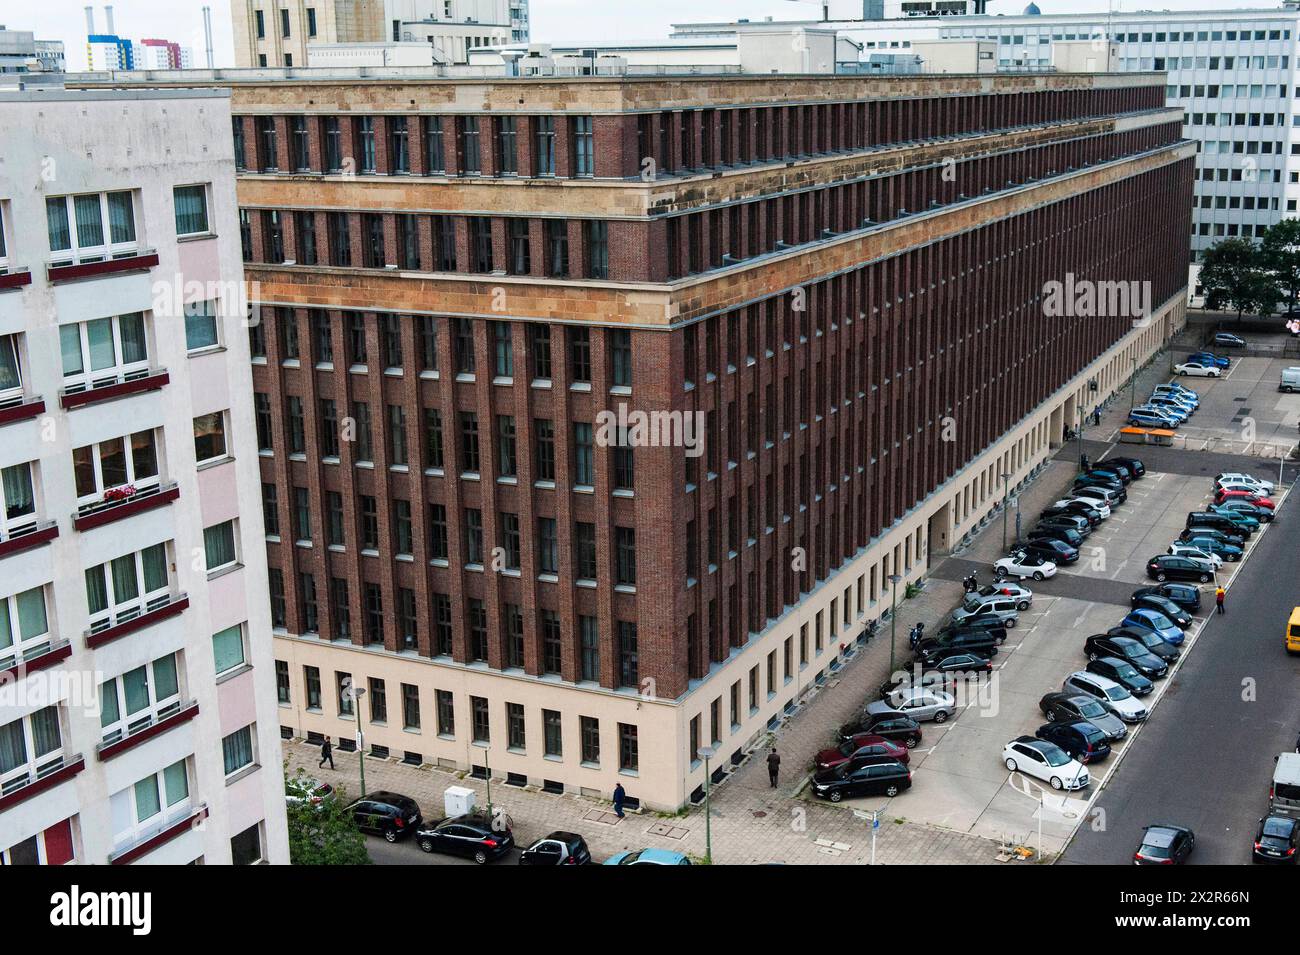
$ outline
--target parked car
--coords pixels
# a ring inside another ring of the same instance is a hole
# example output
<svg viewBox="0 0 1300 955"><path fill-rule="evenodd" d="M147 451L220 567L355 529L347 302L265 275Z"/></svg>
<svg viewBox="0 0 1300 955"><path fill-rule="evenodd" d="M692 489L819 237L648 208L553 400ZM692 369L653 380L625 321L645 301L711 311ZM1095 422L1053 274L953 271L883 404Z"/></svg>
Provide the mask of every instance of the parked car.
<svg viewBox="0 0 1300 955"><path fill-rule="evenodd" d="M1242 348L1246 346L1245 340L1234 334L1226 332L1215 332L1211 343L1217 346Z"/></svg>
<svg viewBox="0 0 1300 955"><path fill-rule="evenodd" d="M1243 517L1252 518L1259 523L1271 523L1275 516L1275 510L1260 505L1256 503L1241 499L1228 499L1219 504L1212 505L1217 512L1222 513L1232 512Z"/></svg>
<svg viewBox="0 0 1300 955"><path fill-rule="evenodd" d="M419 828L416 834L416 843L424 852L456 855L473 859L479 865L498 859L512 851L515 845L509 826L482 813L471 813L443 819L430 826Z"/></svg>
<svg viewBox="0 0 1300 955"><path fill-rule="evenodd" d="M1223 370L1227 370L1230 366L1231 362L1228 358L1219 356L1207 351L1194 352L1189 356L1188 361L1196 361L1207 364L1212 364Z"/></svg>
<svg viewBox="0 0 1300 955"><path fill-rule="evenodd" d="M993 567L996 577L1017 577L1022 580L1030 577L1040 581L1055 576L1057 567L1055 563L1040 556L1029 554L1021 550L997 561Z"/></svg>
<svg viewBox="0 0 1300 955"><path fill-rule="evenodd" d="M388 842L392 843L416 830L423 820L418 804L411 798L400 794L381 790L369 794L348 807L357 826L362 832L380 835Z"/></svg>
<svg viewBox="0 0 1300 955"><path fill-rule="evenodd" d="M992 662L989 655L975 651L961 651L927 662L918 660L917 664L922 668L923 674L935 673L945 677L955 676L959 674L975 674L992 671Z"/></svg>
<svg viewBox="0 0 1300 955"><path fill-rule="evenodd" d="M1214 500L1215 505L1222 505L1229 501L1236 501L1249 503L1261 508L1267 509L1271 511L1275 509L1275 503L1272 499L1253 491L1222 488L1215 493Z"/></svg>
<svg viewBox="0 0 1300 955"><path fill-rule="evenodd" d="M876 795L883 795L891 798L910 788L912 784L911 771L901 763L893 761L852 767L844 766L815 774L811 788L813 795L836 803L846 798Z"/></svg>
<svg viewBox="0 0 1300 955"><path fill-rule="evenodd" d="M1199 393L1177 381L1172 381L1157 385L1153 388L1153 394L1170 394L1182 397L1189 401L1194 406L1199 406L1200 402Z"/></svg>
<svg viewBox="0 0 1300 955"><path fill-rule="evenodd" d="M1089 786L1090 779L1087 769L1056 744L1029 736L1021 736L1009 742L1004 748L1002 756L1004 764L1010 772L1023 772L1047 783L1055 790L1078 790Z"/></svg>
<svg viewBox="0 0 1300 955"><path fill-rule="evenodd" d="M1026 539L1031 541L1036 540L1058 540L1077 548L1082 546L1083 538L1075 531L1065 527L1060 527L1039 523L1027 533Z"/></svg>
<svg viewBox="0 0 1300 955"><path fill-rule="evenodd" d="M1103 760L1110 754L1111 749L1105 733L1100 729L1089 722L1080 720L1069 722L1050 722L1040 727L1035 734L1037 738L1056 744L1072 758L1085 765Z"/></svg>
<svg viewBox="0 0 1300 955"><path fill-rule="evenodd" d="M1007 630L1007 622L1001 614L990 612L983 612L969 615L960 620L952 620L940 627L935 636L942 641L951 634L961 631L980 630Z"/></svg>
<svg viewBox="0 0 1300 955"><path fill-rule="evenodd" d="M967 594L962 603L953 612L950 619L953 624L960 625L967 619L978 617L990 617L1004 621L1008 628L1014 627L1020 609L1028 609L1029 603L1028 599L1018 600L1002 593L985 596L977 594Z"/></svg>
<svg viewBox="0 0 1300 955"><path fill-rule="evenodd" d="M285 778L286 804L292 806L309 804L313 806L319 806L326 805L335 801L336 795L335 791L329 783L323 783L309 776L296 776Z"/></svg>
<svg viewBox="0 0 1300 955"><path fill-rule="evenodd" d="M1215 571L1222 565L1223 561L1221 557L1199 548L1186 541L1180 539L1171 543L1167 549L1168 554L1186 558L1211 571Z"/></svg>
<svg viewBox="0 0 1300 955"><path fill-rule="evenodd" d="M1142 642L1130 637L1122 637L1105 634L1095 634L1085 640L1084 651L1091 662L1103 657L1117 657L1128 662L1149 679L1163 678L1168 673L1168 664L1150 652Z"/></svg>
<svg viewBox="0 0 1300 955"><path fill-rule="evenodd" d="M950 632L937 637L923 639L917 647L915 653L918 660L924 666L928 666L957 652L971 652L991 656L996 654L998 645L1005 640L1006 629L994 629L970 630L964 629Z"/></svg>
<svg viewBox="0 0 1300 955"><path fill-rule="evenodd" d="M1212 539L1223 545L1229 545L1243 550L1245 539L1239 534L1221 531L1215 528L1205 527L1189 527L1180 532L1179 539L1185 541L1190 541L1196 538L1207 538Z"/></svg>
<svg viewBox="0 0 1300 955"><path fill-rule="evenodd" d="M1122 486L1117 488L1111 485L1105 485L1100 482L1104 479L1086 479L1082 481L1076 481L1071 492L1073 496L1084 500L1095 499L1107 503L1113 510L1127 500L1127 493Z"/></svg>
<svg viewBox="0 0 1300 955"><path fill-rule="evenodd" d="M1142 460L1131 457L1111 456L1096 462L1096 467L1107 468L1117 464L1123 466L1128 469L1133 479L1138 480L1145 476L1146 470Z"/></svg>
<svg viewBox="0 0 1300 955"><path fill-rule="evenodd" d="M592 863L592 857L583 837L575 833L563 831L555 831L536 841L520 853L519 864L537 866L584 865Z"/></svg>
<svg viewBox="0 0 1300 955"><path fill-rule="evenodd" d="M1124 482L1114 473L1094 468L1077 475L1073 482L1074 486L1104 487L1114 491L1117 496L1124 494Z"/></svg>
<svg viewBox="0 0 1300 955"><path fill-rule="evenodd" d="M1261 479L1244 472L1223 472L1216 474L1215 479L1216 485L1225 485L1231 483L1247 484L1257 487L1266 494L1271 494L1275 488L1274 483L1265 479Z"/></svg>
<svg viewBox="0 0 1300 955"><path fill-rule="evenodd" d="M1193 580L1208 584L1213 578L1213 573L1202 565L1188 558L1165 554L1150 558L1146 565L1147 576L1161 582L1168 580Z"/></svg>
<svg viewBox="0 0 1300 955"><path fill-rule="evenodd" d="M1117 741L1126 737L1128 731L1124 722L1109 709L1094 698L1080 693L1054 692L1046 694L1040 701L1039 707L1049 721L1071 722L1085 720L1100 729L1110 741Z"/></svg>
<svg viewBox="0 0 1300 955"><path fill-rule="evenodd" d="M1300 367L1294 366L1282 369L1280 377L1278 389L1280 392L1293 393L1300 388ZM1292 331L1293 335L1300 334L1300 332Z"/></svg>
<svg viewBox="0 0 1300 955"><path fill-rule="evenodd" d="M1128 423L1136 427L1144 428L1173 429L1177 427L1177 421L1171 416L1155 410L1139 407L1135 407L1129 411Z"/></svg>
<svg viewBox="0 0 1300 955"><path fill-rule="evenodd" d="M1298 852L1300 848L1300 819L1281 815L1271 815L1260 820L1253 846L1253 863L1287 864L1296 864Z"/></svg>
<svg viewBox="0 0 1300 955"><path fill-rule="evenodd" d="M1144 645L1149 652L1167 663L1174 663L1179 657L1181 652L1179 648L1165 641L1153 631L1147 629L1129 626L1119 626L1111 628L1107 631L1107 636L1133 639Z"/></svg>
<svg viewBox="0 0 1300 955"><path fill-rule="evenodd" d="M616 854L605 861L603 865L652 865L669 866L692 865L689 857L680 852L654 848L645 848L638 850L625 851Z"/></svg>
<svg viewBox="0 0 1300 955"><path fill-rule="evenodd" d="M1079 503L1071 505L1071 501L1059 501L1042 510L1039 515L1040 519L1049 518L1064 515L1068 515L1082 517L1087 521L1090 528L1096 527L1103 519L1100 511L1080 499Z"/></svg>
<svg viewBox="0 0 1300 955"><path fill-rule="evenodd" d="M1140 588L1134 591L1132 596L1133 606L1138 606L1137 601L1146 596L1155 596L1168 600L1191 613L1198 611L1201 605L1200 592L1197 587L1179 583L1166 583L1158 585Z"/></svg>
<svg viewBox="0 0 1300 955"><path fill-rule="evenodd" d="M1180 826L1162 824L1145 827L1143 840L1133 856L1134 865L1175 865L1184 863L1194 848L1195 840L1193 832L1188 828Z"/></svg>
<svg viewBox="0 0 1300 955"><path fill-rule="evenodd" d="M900 743L909 749L914 748L923 739L920 725L912 719L899 713L891 712L879 717L865 712L856 719L840 727L840 736L843 741L861 735L877 735L889 741Z"/></svg>
<svg viewBox="0 0 1300 955"><path fill-rule="evenodd" d="M1243 491L1267 497L1271 496L1274 490L1270 487L1265 487L1259 484L1236 479L1226 479L1216 481L1213 486L1213 491L1217 494L1220 490L1233 491Z"/></svg>
<svg viewBox="0 0 1300 955"><path fill-rule="evenodd" d="M1135 609L1148 609L1156 611L1178 627L1185 629L1191 625L1193 619L1190 613L1177 603L1165 597L1155 593L1150 593L1139 596L1135 593L1131 601L1131 606Z"/></svg>
<svg viewBox="0 0 1300 955"><path fill-rule="evenodd" d="M906 747L896 742L892 742L877 734L860 734L842 742L836 747L821 750L815 758L815 769L819 771L836 768L847 763L861 764L892 759L907 765L910 759L910 755Z"/></svg>
<svg viewBox="0 0 1300 955"><path fill-rule="evenodd" d="M1085 671L1076 671L1065 678L1062 685L1062 692L1087 696L1098 701L1126 723L1135 723L1144 720L1149 712L1145 705L1141 703L1124 687L1108 678Z"/></svg>
<svg viewBox="0 0 1300 955"><path fill-rule="evenodd" d="M1217 365L1190 360L1174 366L1174 371L1181 376L1211 377L1216 378L1221 377L1222 371Z"/></svg>
<svg viewBox="0 0 1300 955"><path fill-rule="evenodd" d="M1124 687L1137 698L1150 694L1154 688L1152 681L1142 674L1130 663L1117 657L1103 656L1088 662L1087 671L1114 681Z"/></svg>
<svg viewBox="0 0 1300 955"><path fill-rule="evenodd" d="M1195 512L1200 514L1218 518L1228 522L1226 526L1212 523L1208 526L1217 527L1225 531L1237 533L1245 537L1253 535L1259 528L1261 522L1259 518L1241 510L1240 505L1251 502L1237 501L1233 507L1226 503L1210 503L1207 512ZM1204 518L1198 516L1197 522L1203 522Z"/></svg>
<svg viewBox="0 0 1300 955"><path fill-rule="evenodd" d="M1042 558L1059 566L1072 564L1078 561L1080 553L1078 548L1057 540L1038 539L1022 543L1019 549L1028 555Z"/></svg>
<svg viewBox="0 0 1300 955"><path fill-rule="evenodd" d="M875 701L868 704L865 711L870 716L876 716L888 713L899 713L918 722L933 721L939 725L944 722L956 712L956 702L953 696L943 691L928 686L901 688L893 693L888 700Z"/></svg>
<svg viewBox="0 0 1300 955"><path fill-rule="evenodd" d="M1244 552L1241 546L1227 543L1216 537L1204 535L1180 535L1179 542L1199 551L1219 558L1221 567L1222 561L1235 562L1242 560Z"/></svg>
<svg viewBox="0 0 1300 955"><path fill-rule="evenodd" d="M1091 526L1086 518L1069 514L1058 514L1041 518L1036 525L1039 528L1067 529L1073 532L1082 540L1091 534Z"/></svg>
<svg viewBox="0 0 1300 955"><path fill-rule="evenodd" d="M1192 409L1175 398L1170 396L1152 396L1142 407L1146 409L1152 409L1171 416L1180 424L1185 422L1192 415Z"/></svg>
<svg viewBox="0 0 1300 955"><path fill-rule="evenodd" d="M1057 501L1051 507L1061 509L1067 513L1075 513L1085 517L1089 520L1091 526L1096 526L1102 521L1111 516L1111 509L1108 503L1091 499L1072 497L1068 497Z"/></svg>
<svg viewBox="0 0 1300 955"><path fill-rule="evenodd" d="M1016 600L1018 609L1027 610L1033 597L1033 592L1028 588L1018 583L1010 581L1001 581L986 585L976 592L977 596L983 598L998 595L1008 596Z"/></svg>

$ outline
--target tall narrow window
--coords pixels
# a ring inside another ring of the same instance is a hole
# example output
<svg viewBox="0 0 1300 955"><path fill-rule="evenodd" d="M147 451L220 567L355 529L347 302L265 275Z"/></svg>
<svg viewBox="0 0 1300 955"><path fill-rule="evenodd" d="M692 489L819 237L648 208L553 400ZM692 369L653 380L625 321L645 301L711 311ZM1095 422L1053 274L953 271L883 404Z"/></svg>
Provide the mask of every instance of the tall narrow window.
<svg viewBox="0 0 1300 955"><path fill-rule="evenodd" d="M594 155L593 122L591 116L580 116L572 118L572 128L574 159L574 175L580 177L589 177L594 175Z"/></svg>

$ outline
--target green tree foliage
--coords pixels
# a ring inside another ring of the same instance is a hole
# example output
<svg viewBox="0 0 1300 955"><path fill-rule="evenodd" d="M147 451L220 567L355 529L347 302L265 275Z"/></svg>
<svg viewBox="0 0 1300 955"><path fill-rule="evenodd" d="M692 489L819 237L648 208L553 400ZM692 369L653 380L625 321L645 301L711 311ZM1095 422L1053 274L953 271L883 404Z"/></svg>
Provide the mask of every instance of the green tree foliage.
<svg viewBox="0 0 1300 955"><path fill-rule="evenodd" d="M370 862L364 838L347 809L351 801L344 788L337 786L331 798L314 804L307 799L287 802L288 835L291 862L295 865L364 865ZM300 767L292 778L286 773L286 788L292 792L311 788L310 778Z"/></svg>
<svg viewBox="0 0 1300 955"><path fill-rule="evenodd" d="M1204 253L1199 279L1208 309L1235 311L1239 320L1244 313L1267 315L1274 313L1279 297L1275 278L1267 268L1262 250L1246 239L1234 237L1218 242Z"/></svg>
<svg viewBox="0 0 1300 955"><path fill-rule="evenodd" d="M1284 219L1267 229L1261 241L1260 250L1264 265L1272 274L1278 287L1284 291L1291 310L1295 309L1300 292L1300 219Z"/></svg>

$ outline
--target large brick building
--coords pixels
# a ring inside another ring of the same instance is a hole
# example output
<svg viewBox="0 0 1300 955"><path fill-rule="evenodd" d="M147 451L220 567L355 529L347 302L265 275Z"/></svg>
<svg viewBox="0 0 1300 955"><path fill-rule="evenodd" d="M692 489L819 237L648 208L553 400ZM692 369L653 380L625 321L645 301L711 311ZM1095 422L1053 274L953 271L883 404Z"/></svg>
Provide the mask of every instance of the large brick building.
<svg viewBox="0 0 1300 955"><path fill-rule="evenodd" d="M1068 424L1118 387L1182 322L1193 159L1158 74L882 78L778 76L477 80L320 78L231 80L246 272L264 309L252 347L283 723L294 735L354 738L356 714L347 686L364 686L365 743L383 755L486 772L513 782L607 794L622 779L629 795L657 808L681 805L703 784L699 745L736 759L837 667L837 660L890 605L890 577L915 580L1050 454ZM1151 318L1045 316L1043 286L1066 278L1149 283ZM603 442L596 415L622 407L702 421L703 449Z"/></svg>

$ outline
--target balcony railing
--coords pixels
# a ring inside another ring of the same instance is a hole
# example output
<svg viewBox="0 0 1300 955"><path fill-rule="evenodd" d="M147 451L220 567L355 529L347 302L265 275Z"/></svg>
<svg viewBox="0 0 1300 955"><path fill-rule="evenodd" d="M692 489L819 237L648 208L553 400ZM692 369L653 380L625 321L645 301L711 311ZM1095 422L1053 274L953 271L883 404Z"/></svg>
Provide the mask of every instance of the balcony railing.
<svg viewBox="0 0 1300 955"><path fill-rule="evenodd" d="M158 829L151 834L141 836L136 842L118 849L108 858L111 865L123 865L128 864L183 834L198 825L209 814L206 804L195 807L185 807L183 811L168 816Z"/></svg>
<svg viewBox="0 0 1300 955"><path fill-rule="evenodd" d="M136 253L92 262L53 264L47 265L47 277L50 282L54 283L109 274L147 270L159 265L159 255L154 251L141 251Z"/></svg>
<svg viewBox="0 0 1300 955"><path fill-rule="evenodd" d="M58 536L58 524L51 520L39 520L6 534L0 534L0 559L43 545Z"/></svg>
<svg viewBox="0 0 1300 955"><path fill-rule="evenodd" d="M14 774L0 782L0 813L20 803L50 789L80 773L84 769L85 761L81 755L67 756L61 753L19 774Z"/></svg>
<svg viewBox="0 0 1300 955"><path fill-rule="evenodd" d="M90 648L97 647L181 613L189 606L188 596L184 594L164 594L95 622L85 634L86 645Z"/></svg>
<svg viewBox="0 0 1300 955"><path fill-rule="evenodd" d="M0 684L55 665L70 656L72 648L69 640L52 638L25 648L21 648L20 652L11 652L0 658Z"/></svg>
<svg viewBox="0 0 1300 955"><path fill-rule="evenodd" d="M59 392L61 405L65 410L141 392L160 389L169 383L169 375L166 369L156 368L144 368L115 374L92 378L85 382L63 388Z"/></svg>
<svg viewBox="0 0 1300 955"><path fill-rule="evenodd" d="M99 761L106 761L144 742L192 719L198 714L199 708L197 701L182 701L178 699L154 712L143 714L141 718L127 723L126 727L108 734L96 749Z"/></svg>
<svg viewBox="0 0 1300 955"><path fill-rule="evenodd" d="M130 494L85 505L73 516L73 525L79 532L108 524L142 512L161 507L179 498L179 487L175 482L164 485L160 484L135 490Z"/></svg>
<svg viewBox="0 0 1300 955"><path fill-rule="evenodd" d="M45 403L42 397L27 397L20 395L6 399L0 399L0 425L35 417L45 412Z"/></svg>
<svg viewBox="0 0 1300 955"><path fill-rule="evenodd" d="M23 287L31 284L32 278L30 271L24 268L19 270L9 271L0 274L0 291L15 289Z"/></svg>

